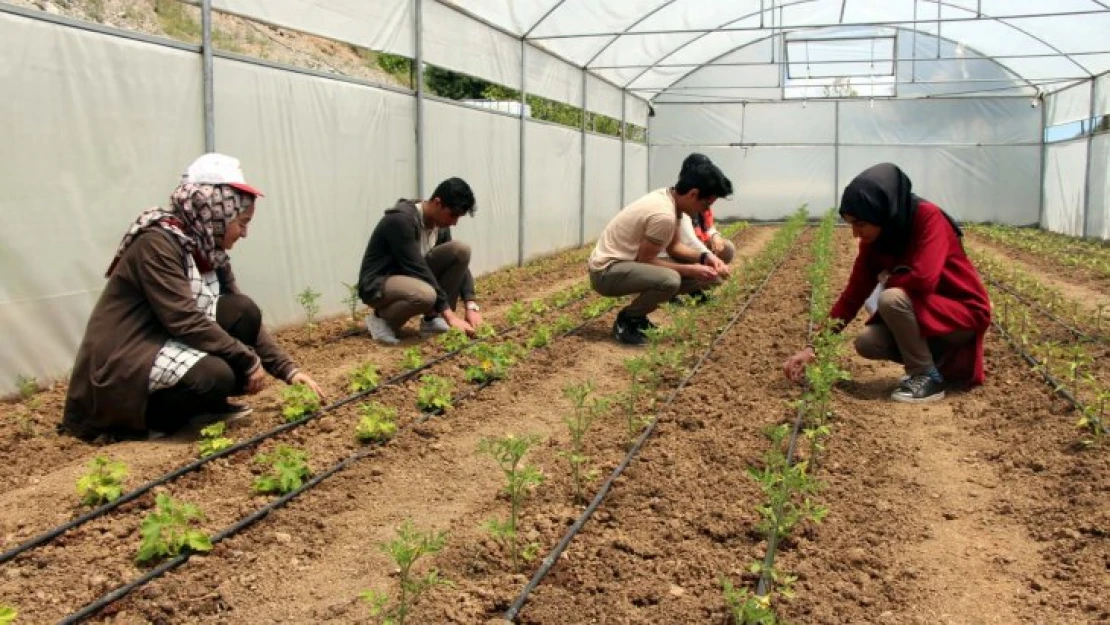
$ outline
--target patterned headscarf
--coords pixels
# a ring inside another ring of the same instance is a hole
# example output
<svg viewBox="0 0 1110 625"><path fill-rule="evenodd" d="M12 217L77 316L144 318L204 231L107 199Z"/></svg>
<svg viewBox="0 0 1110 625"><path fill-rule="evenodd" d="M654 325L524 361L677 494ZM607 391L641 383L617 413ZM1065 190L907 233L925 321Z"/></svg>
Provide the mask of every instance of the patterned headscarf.
<svg viewBox="0 0 1110 625"><path fill-rule="evenodd" d="M173 235L193 257L202 273L206 273L226 264L229 259L225 251L217 246L226 231L227 224L241 213L250 209L254 205L255 196L227 185L181 183L170 196L171 209L151 208L141 213L131 225L122 240L115 256L105 275L110 276L126 250L139 234L145 230L155 227L163 229Z"/></svg>

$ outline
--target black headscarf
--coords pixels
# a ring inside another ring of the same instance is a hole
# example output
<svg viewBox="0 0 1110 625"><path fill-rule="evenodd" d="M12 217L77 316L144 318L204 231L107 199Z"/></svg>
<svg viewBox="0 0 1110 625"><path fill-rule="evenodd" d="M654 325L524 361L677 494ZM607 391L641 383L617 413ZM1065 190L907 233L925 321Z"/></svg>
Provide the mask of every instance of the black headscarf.
<svg viewBox="0 0 1110 625"><path fill-rule="evenodd" d="M854 178L844 190L839 211L841 215L850 215L858 220L882 227L881 234L874 244L876 249L882 253L897 256L904 252L910 241L914 219L920 198L911 192L912 183L903 171L893 163L882 163L869 168ZM942 211L959 238L963 233L956 221L950 216Z"/></svg>

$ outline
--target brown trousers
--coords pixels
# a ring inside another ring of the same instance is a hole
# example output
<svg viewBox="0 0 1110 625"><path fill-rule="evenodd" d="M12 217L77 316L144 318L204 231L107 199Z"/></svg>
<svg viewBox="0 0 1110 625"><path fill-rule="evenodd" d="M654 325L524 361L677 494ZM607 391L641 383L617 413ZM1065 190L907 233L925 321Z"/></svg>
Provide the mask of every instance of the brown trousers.
<svg viewBox="0 0 1110 625"><path fill-rule="evenodd" d="M882 322L870 325L855 339L854 346L858 354L866 359L891 361L904 364L906 373L910 375L923 374L937 365L936 360L942 361L949 349L973 341L976 333L971 329L928 339L922 338L910 297L900 288L891 288L883 291L879 297L877 312Z"/></svg>
<svg viewBox="0 0 1110 625"><path fill-rule="evenodd" d="M434 287L415 277L394 275L385 280L381 297L366 303L396 331L417 314L431 314L434 310L436 295ZM427 263L448 300L448 306L454 309L461 291L469 265L471 253L469 245L459 241L451 241L434 247L425 258Z"/></svg>
<svg viewBox="0 0 1110 625"><path fill-rule="evenodd" d="M602 296L615 297L635 294L639 295L621 312L626 316L637 317L646 316L655 310L663 303L680 293L688 293L701 286L693 280L681 278L679 274L672 269L633 261L616 261L600 272L590 271L591 287Z"/></svg>

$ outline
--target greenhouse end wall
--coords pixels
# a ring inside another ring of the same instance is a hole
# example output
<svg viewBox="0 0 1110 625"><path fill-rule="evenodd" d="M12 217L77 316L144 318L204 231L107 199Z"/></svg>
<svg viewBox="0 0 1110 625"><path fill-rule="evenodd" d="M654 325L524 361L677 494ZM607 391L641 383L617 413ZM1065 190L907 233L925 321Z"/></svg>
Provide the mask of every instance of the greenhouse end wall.
<svg viewBox="0 0 1110 625"><path fill-rule="evenodd" d="M758 220L781 220L806 203L812 213L837 206L841 190L857 173L874 164L889 161L900 165L912 179L915 192L937 203L962 221L1033 225L1040 220L1041 174L1041 114L1026 98L963 98L959 99L705 104L658 104L650 126L651 188L674 184L682 158L692 152L703 152L719 164L734 183L735 196L717 206L718 216Z"/></svg>

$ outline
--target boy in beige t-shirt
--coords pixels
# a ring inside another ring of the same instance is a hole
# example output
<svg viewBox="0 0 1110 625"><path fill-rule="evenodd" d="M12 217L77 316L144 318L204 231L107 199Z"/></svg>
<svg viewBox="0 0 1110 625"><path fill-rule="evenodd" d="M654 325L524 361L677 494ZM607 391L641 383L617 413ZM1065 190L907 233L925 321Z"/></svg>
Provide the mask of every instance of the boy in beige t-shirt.
<svg viewBox="0 0 1110 625"><path fill-rule="evenodd" d="M728 266L712 254L698 251L680 242L678 223L680 214L694 215L706 209L719 197L732 195L732 183L708 158L686 159L675 187L652 191L624 208L604 229L588 261L591 285L599 294L607 296L638 295L618 316L613 328L613 335L621 343L642 346L646 341L642 331L653 326L646 316L680 292L687 292L715 281L719 276L728 274ZM664 249L667 256L659 257Z"/></svg>

